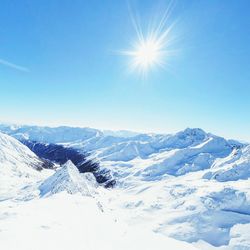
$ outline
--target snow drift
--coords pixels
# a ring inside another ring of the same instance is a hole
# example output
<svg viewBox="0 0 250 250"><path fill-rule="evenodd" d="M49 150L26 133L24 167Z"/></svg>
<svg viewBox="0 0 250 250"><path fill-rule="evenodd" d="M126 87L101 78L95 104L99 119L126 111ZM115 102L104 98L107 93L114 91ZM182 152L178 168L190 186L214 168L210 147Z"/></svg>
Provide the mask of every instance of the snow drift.
<svg viewBox="0 0 250 250"><path fill-rule="evenodd" d="M206 132L200 129L187 129L171 135L166 134L106 133L102 131L85 128L81 129L66 127L53 128L30 126L0 126L1 130L19 139L23 138L50 143L58 143L68 147L73 147L80 151L87 152L99 160L102 167L110 170L117 181L117 185L112 191L106 190L100 193L98 198L105 207L105 213L109 212L114 216L114 220L129 225L130 230L147 230L161 237L169 237L195 244L199 249L234 250L250 250L250 237L248 233L250 226L250 156L250 148L248 144L226 139ZM47 199L57 199L58 195L76 196L92 198L92 191L88 192L89 182L77 172L75 166L69 163L50 177L39 183L40 194ZM155 249L161 249L164 240L161 240ZM187 245L180 249L189 249ZM137 239L132 240L138 243Z"/></svg>

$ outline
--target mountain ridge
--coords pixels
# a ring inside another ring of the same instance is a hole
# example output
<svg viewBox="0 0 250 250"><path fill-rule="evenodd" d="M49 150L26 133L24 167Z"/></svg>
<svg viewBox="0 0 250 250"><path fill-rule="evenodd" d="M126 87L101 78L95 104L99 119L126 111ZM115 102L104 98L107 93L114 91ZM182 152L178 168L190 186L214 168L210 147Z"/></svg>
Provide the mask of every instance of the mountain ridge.
<svg viewBox="0 0 250 250"><path fill-rule="evenodd" d="M96 158L104 169L109 169L118 184L111 190L102 190L98 196L101 206L105 203L105 211L111 211L120 220L129 225L135 225L139 228L148 228L157 234L194 244L200 249L226 250L245 249L250 249L250 239L245 232L250 230L250 219L249 215L250 201L250 190L249 186L250 170L250 145L233 140L227 140L222 137L207 133L201 129L188 129L172 134L165 135L159 134L140 134L130 137L122 137L110 135L106 135L95 130L87 129L85 134L81 134L79 138L77 133L72 132L72 138L70 128L60 127L59 132L49 128L43 129L19 128L17 130L5 127L5 130L17 138L34 138L43 140L42 144L48 144L56 142L56 146L71 148L80 152L88 152L90 159ZM36 192L40 192L42 197L57 197L61 196L65 198L64 205L69 198L65 194L77 195L83 189L83 195L86 190L81 185L80 176L75 167L69 166L52 171L47 179L41 176L29 187ZM38 197L34 194L29 194L30 189L25 187L21 192L25 192L27 197ZM6 165L2 165L1 170L6 169ZM16 142L15 138L7 137ZM0 130L4 128L0 126Z"/></svg>

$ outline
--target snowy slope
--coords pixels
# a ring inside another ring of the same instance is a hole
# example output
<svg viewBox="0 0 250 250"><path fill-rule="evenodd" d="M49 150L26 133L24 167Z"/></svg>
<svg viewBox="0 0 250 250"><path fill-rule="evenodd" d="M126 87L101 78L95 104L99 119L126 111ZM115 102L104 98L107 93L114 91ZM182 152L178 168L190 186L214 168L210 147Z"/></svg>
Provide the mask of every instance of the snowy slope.
<svg viewBox="0 0 250 250"><path fill-rule="evenodd" d="M87 128L82 128L60 127L54 128L34 126L14 126L0 125L0 131L2 131L13 136L18 139L24 138L40 142L55 143L62 143L73 147L80 148L90 153L94 156L104 161L129 161L136 158L146 159L153 154L160 153L163 151L169 151L175 149L184 149L197 147L196 152L198 148L203 146L208 153L213 153L216 155L221 149L224 154L229 154L233 143L220 137L207 133L200 129L188 129L172 135L150 134L136 134L132 137L133 133L129 136L116 136L120 133L113 133L106 134L99 130Z"/></svg>
<svg viewBox="0 0 250 250"><path fill-rule="evenodd" d="M141 249L146 250L150 250L154 248L161 250L166 249L166 246L176 250L195 250L197 248L187 243L178 241L153 232L149 229L139 228L127 225L121 218L117 218L115 213L109 207L109 199L112 198L111 191L105 190L97 185L93 175L88 173L80 174L77 168L70 161L56 171L50 170L37 171L37 170L43 162L26 147L15 139L0 133L0 154L1 158L0 173L0 191L0 241L1 249L8 250L30 250L59 249L66 250L71 249L102 250L128 250L126 249L136 250ZM17 192L10 195L13 187Z"/></svg>
<svg viewBox="0 0 250 250"><path fill-rule="evenodd" d="M46 196L58 193L64 191L69 192L67 193L74 194L79 192L83 195L87 196L91 196L95 194L95 190L97 186L97 184L95 180L95 178L92 173L86 173L80 174L76 166L70 161L67 162L51 176L42 183L39 187L42 196Z"/></svg>
<svg viewBox="0 0 250 250"><path fill-rule="evenodd" d="M17 165L29 166L29 170L33 169L40 170L41 170L42 165L42 161L31 151L25 146L17 140L5 134L1 133L0 134L0 156L1 170L3 170L3 165L6 164L19 166ZM19 171L21 175L25 171L21 170L23 171Z"/></svg>
<svg viewBox="0 0 250 250"><path fill-rule="evenodd" d="M244 144L207 133L200 129L187 129L172 135L148 134L136 134L132 133L127 136L118 137L115 132L106 134L96 129L84 128L59 127L55 128L32 126L14 126L0 125L1 130L19 139L24 138L49 143L58 143L73 147L88 152L94 157L102 161L105 166L110 166L115 175L121 176L134 175L148 180L161 179L165 174L177 176L192 172L208 169L214 169L209 173L203 177L209 179L214 178L221 181L246 178L249 176L248 161L249 150ZM241 155L241 159L236 162L238 156ZM134 165L139 166L132 169L130 167ZM227 162L232 160L230 167ZM119 166L125 166L122 170Z"/></svg>
<svg viewBox="0 0 250 250"><path fill-rule="evenodd" d="M207 249L228 250L250 250L250 235L245 232L250 229L250 146L233 140L227 140L199 129L187 129L171 135L157 134L133 134L105 132L89 129L78 129L80 135L75 132L75 128L64 127L52 128L21 126L17 127L5 126L0 126L0 130L4 131L18 138L27 138L50 143L55 142L86 151L99 160L102 166L111 170L117 181L117 185L113 190L100 192L98 196L102 204L111 210L114 217L129 227L129 230L144 230L155 233L159 236L170 237L191 243L203 250ZM65 168L48 179L44 181L46 187L50 187L46 193L58 193L50 190L69 191L68 185L59 186L66 179L68 183L73 183L69 169ZM156 248L161 249L161 244ZM138 247L136 249L146 249Z"/></svg>
<svg viewBox="0 0 250 250"><path fill-rule="evenodd" d="M153 250L151 249L164 250L167 248L173 250L196 250L198 249L189 244L172 239L142 228L131 227L126 225L114 217L111 211L102 211L93 197L84 196L77 194L71 195L67 193L62 193L40 199L36 199L28 202L20 203L6 202L0 203L0 218L1 226L0 237L1 249L8 250L71 250L69 249L79 250Z"/></svg>
<svg viewBox="0 0 250 250"><path fill-rule="evenodd" d="M41 178L41 176L46 175L46 170L41 171L45 163L40 159L30 150L24 145L17 140L5 134L0 133L0 196L9 196L17 190L22 186L28 183L32 183Z"/></svg>
<svg viewBox="0 0 250 250"><path fill-rule="evenodd" d="M230 181L236 181L240 179L248 179L250 176L250 145L247 145L247 146L233 150L231 154L229 156L222 159L218 159L212 166L212 170L204 175L204 178L211 179L216 179L216 180L221 182Z"/></svg>
<svg viewBox="0 0 250 250"><path fill-rule="evenodd" d="M53 143L64 142L68 142L80 140L85 140L92 137L99 135L101 133L99 130L87 128L77 128L67 127L63 126L54 128L49 127L29 126L9 125L1 124L0 127L0 131L1 131L14 137L21 140L22 139L26 139L33 140L41 142L48 142Z"/></svg>

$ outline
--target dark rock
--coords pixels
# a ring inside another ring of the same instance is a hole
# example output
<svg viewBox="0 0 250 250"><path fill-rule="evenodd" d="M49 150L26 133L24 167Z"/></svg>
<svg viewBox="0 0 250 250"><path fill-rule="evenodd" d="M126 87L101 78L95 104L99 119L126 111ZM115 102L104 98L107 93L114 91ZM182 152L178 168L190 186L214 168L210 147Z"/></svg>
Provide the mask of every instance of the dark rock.
<svg viewBox="0 0 250 250"><path fill-rule="evenodd" d="M80 173L84 173L89 172L93 173L98 183L103 184L107 188L115 187L114 186L116 183L108 169L102 169L97 161L92 159L88 159L89 155L78 150L70 147L66 147L62 145L54 144L42 143L34 141L26 140L22 140L22 143L32 150L38 157L42 158L43 162L44 162L43 167L52 169L54 166L53 162L61 165L65 164L70 159L78 169Z"/></svg>

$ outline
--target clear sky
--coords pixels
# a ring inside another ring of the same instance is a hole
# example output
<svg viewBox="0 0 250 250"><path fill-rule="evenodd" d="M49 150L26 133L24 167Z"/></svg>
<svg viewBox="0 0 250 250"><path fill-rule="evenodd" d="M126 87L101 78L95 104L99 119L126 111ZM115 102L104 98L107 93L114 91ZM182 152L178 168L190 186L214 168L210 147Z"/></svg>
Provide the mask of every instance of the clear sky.
<svg viewBox="0 0 250 250"><path fill-rule="evenodd" d="M136 36L129 14L128 5L132 6L133 11L139 15L142 26L146 27L152 20L156 20L169 5L169 1L155 0L124 1L120 0L93 0L89 1L49 0L38 1L30 0L1 0L0 6L0 120L4 122L50 125L64 125L87 126L106 129L125 129L146 132L173 132L189 127L199 127L211 132L228 137L250 140L250 13L250 0L184 0L174 1L174 8L168 23L178 20L172 31L177 39L174 45L179 52L169 58L167 70L158 69L150 71L146 79L141 79L136 72L128 73L128 59L117 54L116 51L129 48Z"/></svg>

